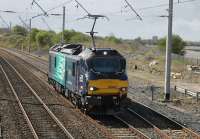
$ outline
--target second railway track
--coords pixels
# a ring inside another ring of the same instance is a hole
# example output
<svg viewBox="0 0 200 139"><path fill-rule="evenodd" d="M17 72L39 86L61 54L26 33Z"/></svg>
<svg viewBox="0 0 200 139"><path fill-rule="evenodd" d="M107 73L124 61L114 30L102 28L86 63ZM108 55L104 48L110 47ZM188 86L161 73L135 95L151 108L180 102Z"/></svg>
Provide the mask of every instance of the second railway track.
<svg viewBox="0 0 200 139"><path fill-rule="evenodd" d="M134 115L137 115L152 125L160 130L159 132L160 132L164 133L162 138L167 139L200 139L200 136L196 133L184 126L171 119L170 119L164 115L163 115L160 113L155 111L147 106L144 105L134 101L135 100L130 100L132 101L131 106L128 107L127 110L128 111Z"/></svg>
<svg viewBox="0 0 200 139"><path fill-rule="evenodd" d="M108 115L91 115L91 117L101 125L105 126L105 127L108 131L114 138L121 139L150 139L150 138L135 128L119 117L118 116Z"/></svg>
<svg viewBox="0 0 200 139"><path fill-rule="evenodd" d="M6 78L11 88L23 114L27 122L29 128L32 133L32 138L52 138L56 139L56 138L60 139L73 138L73 137L62 124L58 119L51 111L48 107L37 94L14 67L7 61L1 57L0 56L1 66L0 64L1 69L5 75Z"/></svg>

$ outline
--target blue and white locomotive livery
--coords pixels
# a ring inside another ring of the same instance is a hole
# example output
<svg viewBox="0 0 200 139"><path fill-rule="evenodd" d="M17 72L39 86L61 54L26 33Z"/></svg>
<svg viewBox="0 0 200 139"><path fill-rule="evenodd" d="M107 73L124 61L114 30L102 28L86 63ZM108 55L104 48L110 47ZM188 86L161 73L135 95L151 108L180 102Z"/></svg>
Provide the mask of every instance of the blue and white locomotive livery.
<svg viewBox="0 0 200 139"><path fill-rule="evenodd" d="M128 78L126 72L126 61L124 57L115 50L111 49L101 48L97 48L93 49L85 48L80 44L64 44L62 45L56 45L50 48L49 55L49 62L48 81L56 90L64 95L71 100L74 105L86 111L91 111L96 108L119 110L120 106L123 101L127 96L128 82Z"/></svg>

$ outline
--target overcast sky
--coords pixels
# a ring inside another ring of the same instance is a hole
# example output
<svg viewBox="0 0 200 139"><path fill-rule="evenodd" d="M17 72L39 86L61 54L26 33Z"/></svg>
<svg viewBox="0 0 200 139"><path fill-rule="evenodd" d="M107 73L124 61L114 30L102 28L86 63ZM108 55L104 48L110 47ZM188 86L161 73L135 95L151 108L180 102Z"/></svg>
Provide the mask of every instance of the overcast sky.
<svg viewBox="0 0 200 139"><path fill-rule="evenodd" d="M143 21L138 21L134 13L125 4L124 0L79 0L90 13L95 14L103 14L109 17L109 22L105 19L99 19L96 26L95 30L99 32L98 35L104 36L113 34L118 37L124 38L128 38L132 39L140 36L143 38L150 38L155 35L161 37L166 36L167 32L167 18L163 18L157 17L163 15L167 15L167 6L168 0L128 0L133 6L143 19ZM195 0L192 2L177 4L174 5L174 11L173 32L179 35L185 39L185 40L200 41L200 0ZM81 32L85 32L90 31L93 21L88 19L80 20L75 20L82 17L87 14L79 7L77 8L75 0L35 0L46 10L56 7L65 2L70 2L66 5L67 13L66 17L67 19L66 24L66 28L76 30ZM36 5L31 6L32 0L0 0L0 10L13 10L19 13L15 14L4 13L0 11L0 15L8 22L10 21L14 24L22 24L18 18L19 15L25 20L42 12ZM56 17L50 16L45 18L51 28L56 31L61 31L62 23L62 17ZM33 20L32 26L40 28L47 29L47 27L39 17ZM62 6L54 10L50 11L50 13L62 13ZM162 5L165 4L167 5L155 8L144 8L158 5ZM6 26L0 19L0 26ZM179 0L181 1L188 1L186 0ZM176 3L178 0L174 0Z"/></svg>

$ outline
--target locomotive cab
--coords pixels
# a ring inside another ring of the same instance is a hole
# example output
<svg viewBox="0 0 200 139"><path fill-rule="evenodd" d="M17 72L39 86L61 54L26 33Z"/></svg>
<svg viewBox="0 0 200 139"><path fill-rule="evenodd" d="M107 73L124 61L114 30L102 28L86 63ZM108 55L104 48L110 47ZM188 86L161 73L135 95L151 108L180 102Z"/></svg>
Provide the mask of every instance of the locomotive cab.
<svg viewBox="0 0 200 139"><path fill-rule="evenodd" d="M84 92L86 96L88 104L92 104L94 106L103 106L107 108L114 107L119 107L122 100L126 98L127 94L128 84L128 78L126 72L126 61L123 56L120 55L116 50L110 49L94 49L96 50L91 50L93 54L89 57L88 57L84 60L82 60L81 65L82 69L81 70L82 76L85 76L85 81L84 79L83 83L80 88L85 88Z"/></svg>
<svg viewBox="0 0 200 139"><path fill-rule="evenodd" d="M49 52L49 62L48 81L56 90L69 98L74 104L82 109L89 111L97 110L98 108L106 110L106 111L120 108L120 105L127 96L128 78L126 72L126 61L124 57L115 50L111 49L91 49L85 48L79 44L64 44L62 45L56 45L51 48Z"/></svg>

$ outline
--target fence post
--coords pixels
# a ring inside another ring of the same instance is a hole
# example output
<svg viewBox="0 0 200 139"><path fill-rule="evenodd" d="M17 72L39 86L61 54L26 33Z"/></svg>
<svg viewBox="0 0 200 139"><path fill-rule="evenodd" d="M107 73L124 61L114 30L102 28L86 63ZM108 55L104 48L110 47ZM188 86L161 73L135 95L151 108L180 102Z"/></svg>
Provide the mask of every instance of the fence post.
<svg viewBox="0 0 200 139"><path fill-rule="evenodd" d="M187 89L185 89L185 93L184 91L185 97L187 94Z"/></svg>
<svg viewBox="0 0 200 139"><path fill-rule="evenodd" d="M176 92L177 90L177 86L175 84L174 89Z"/></svg>

